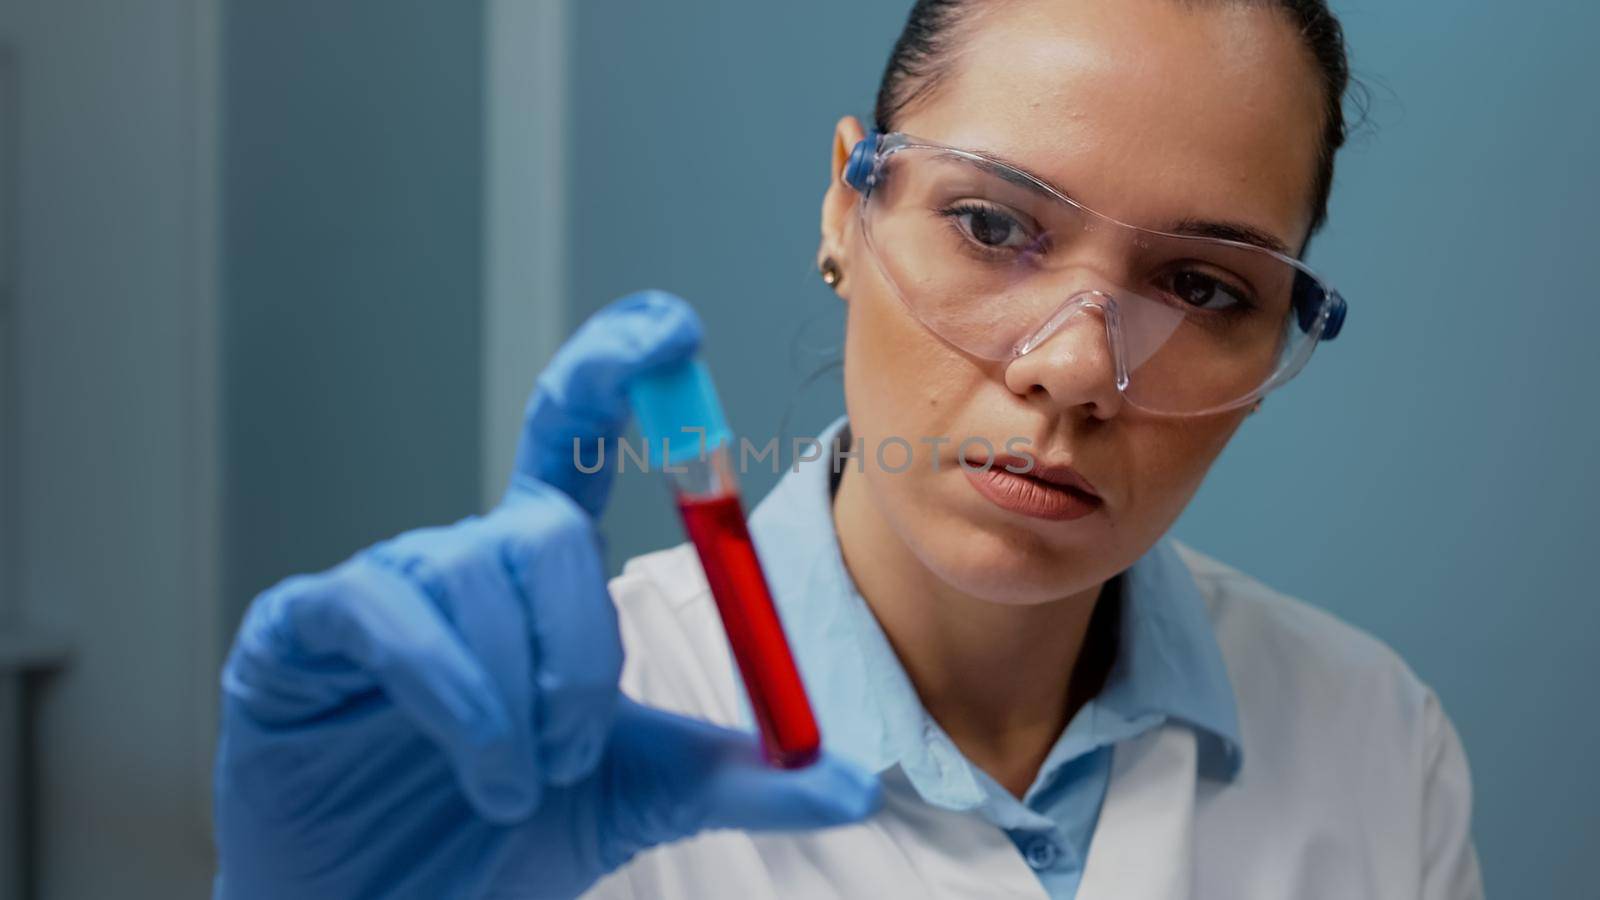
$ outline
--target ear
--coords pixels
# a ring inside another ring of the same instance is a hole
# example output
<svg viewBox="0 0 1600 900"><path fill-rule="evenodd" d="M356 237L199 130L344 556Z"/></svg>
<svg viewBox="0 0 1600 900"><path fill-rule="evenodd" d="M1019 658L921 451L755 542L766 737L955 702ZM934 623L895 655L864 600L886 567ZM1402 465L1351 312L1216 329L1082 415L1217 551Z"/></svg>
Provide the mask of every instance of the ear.
<svg viewBox="0 0 1600 900"><path fill-rule="evenodd" d="M818 254L818 261L831 256L845 274L845 283L848 283L853 261L849 257L850 244L848 236L856 203L860 201L860 195L843 180L843 172L850 155L857 143L865 137L864 128L854 116L845 116L837 122L832 142L829 185L823 199L821 215L821 242Z"/></svg>

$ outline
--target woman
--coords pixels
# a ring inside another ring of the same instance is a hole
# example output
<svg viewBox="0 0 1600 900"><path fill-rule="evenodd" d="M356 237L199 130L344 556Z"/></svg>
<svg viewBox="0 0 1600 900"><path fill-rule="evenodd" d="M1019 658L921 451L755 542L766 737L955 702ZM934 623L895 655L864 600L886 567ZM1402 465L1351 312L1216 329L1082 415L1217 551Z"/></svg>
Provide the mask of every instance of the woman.
<svg viewBox="0 0 1600 900"><path fill-rule="evenodd" d="M326 573L287 580L256 599L229 659L217 785L220 896L939 896L1290 898L1480 896L1465 755L1434 695L1382 644L1164 536L1240 423L1343 322L1344 300L1297 260L1325 216L1347 77L1341 29L1321 1L931 0L915 6L880 87L875 134L847 116L835 127L818 271L848 306L844 369L847 414L819 436L829 452L787 474L750 519L829 750L815 766L785 773L758 763L732 662L693 550L686 545L633 559L606 590L594 526L610 482L575 466L574 447L622 434L629 378L696 349L699 324L682 303L655 293L627 298L587 323L539 378L507 499L488 516L399 536Z"/></svg>

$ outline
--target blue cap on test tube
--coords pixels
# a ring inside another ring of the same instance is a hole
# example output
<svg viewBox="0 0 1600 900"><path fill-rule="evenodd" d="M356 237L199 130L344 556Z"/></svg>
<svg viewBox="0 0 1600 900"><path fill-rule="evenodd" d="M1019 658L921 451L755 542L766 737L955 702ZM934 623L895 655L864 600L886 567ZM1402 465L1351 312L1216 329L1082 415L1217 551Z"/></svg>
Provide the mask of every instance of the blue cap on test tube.
<svg viewBox="0 0 1600 900"><path fill-rule="evenodd" d="M727 425L708 369L703 360L695 357L650 370L632 379L628 386L629 399L642 436L653 454L666 445L666 465L676 465L709 454L716 447L731 440L731 432ZM704 431L703 443L697 428Z"/></svg>

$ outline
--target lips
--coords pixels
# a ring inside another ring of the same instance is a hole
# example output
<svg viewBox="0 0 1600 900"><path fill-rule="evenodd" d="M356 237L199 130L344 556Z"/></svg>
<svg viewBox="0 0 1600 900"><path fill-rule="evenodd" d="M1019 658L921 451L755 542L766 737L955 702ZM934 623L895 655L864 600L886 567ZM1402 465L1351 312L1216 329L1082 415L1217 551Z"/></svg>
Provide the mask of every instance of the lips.
<svg viewBox="0 0 1600 900"><path fill-rule="evenodd" d="M985 469L983 459L968 459L962 467L965 475L979 494L1003 509L1030 517L1053 521L1073 520L1092 514L1102 507L1104 501L1085 478L1069 466L1036 464L1029 472L1021 473L1007 470L1026 468L1027 461L1017 457L999 456Z"/></svg>

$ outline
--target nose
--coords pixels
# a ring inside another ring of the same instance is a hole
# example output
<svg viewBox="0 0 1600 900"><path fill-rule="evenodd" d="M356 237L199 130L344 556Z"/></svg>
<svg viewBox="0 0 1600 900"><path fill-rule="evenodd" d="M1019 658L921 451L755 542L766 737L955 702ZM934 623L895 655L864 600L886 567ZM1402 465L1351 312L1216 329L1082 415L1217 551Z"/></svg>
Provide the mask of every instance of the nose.
<svg viewBox="0 0 1600 900"><path fill-rule="evenodd" d="M1014 357L1005 367L1004 380L1007 388L1025 398L1041 396L1060 409L1079 408L1087 415L1106 420L1117 414L1125 401L1118 388L1115 362L1107 319L1114 314L1114 300L1101 291L1086 291L1074 295L1053 313L1044 324L1017 344Z"/></svg>

